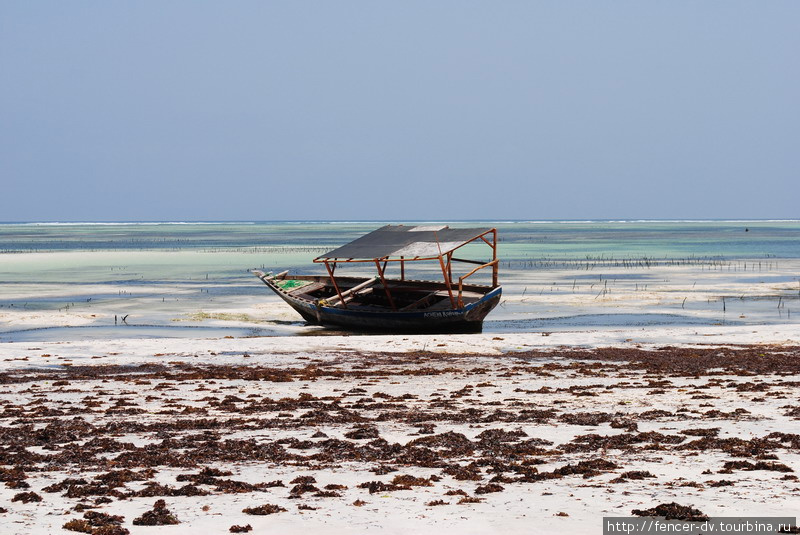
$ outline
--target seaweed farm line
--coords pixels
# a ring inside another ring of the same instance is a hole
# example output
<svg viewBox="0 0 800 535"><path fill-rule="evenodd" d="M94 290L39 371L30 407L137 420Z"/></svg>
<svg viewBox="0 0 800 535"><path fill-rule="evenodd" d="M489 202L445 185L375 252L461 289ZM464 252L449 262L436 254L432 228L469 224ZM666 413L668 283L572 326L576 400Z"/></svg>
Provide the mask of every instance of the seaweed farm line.
<svg viewBox="0 0 800 535"><path fill-rule="evenodd" d="M768 271L778 269L779 265L777 259L771 261L766 256L764 260L731 260L723 258L706 258L700 257L678 258L654 258L650 257L614 259L601 256L597 258L573 259L559 258L540 258L528 260L517 260L500 262L501 267L508 269L566 269L591 270L615 268L632 269L650 268L660 266L695 266L703 269L725 271Z"/></svg>

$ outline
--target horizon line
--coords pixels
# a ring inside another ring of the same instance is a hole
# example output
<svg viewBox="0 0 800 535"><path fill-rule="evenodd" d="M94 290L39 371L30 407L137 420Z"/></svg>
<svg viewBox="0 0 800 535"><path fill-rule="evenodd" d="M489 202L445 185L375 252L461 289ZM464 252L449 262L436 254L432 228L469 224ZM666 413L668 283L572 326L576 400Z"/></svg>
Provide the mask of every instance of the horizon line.
<svg viewBox="0 0 800 535"><path fill-rule="evenodd" d="M251 220L125 220L65 221L61 220L19 221L0 221L0 225L164 225L241 224L254 225L272 223L337 223L341 224L354 223L459 223L485 222L513 224L518 223L661 223L702 223L706 222L733 223L794 222L800 222L798 218L749 218L743 219L711 218L707 219L695 218L656 218L652 219L640 218L599 218L577 219L511 219L507 218L497 219L489 218L485 219L295 219Z"/></svg>

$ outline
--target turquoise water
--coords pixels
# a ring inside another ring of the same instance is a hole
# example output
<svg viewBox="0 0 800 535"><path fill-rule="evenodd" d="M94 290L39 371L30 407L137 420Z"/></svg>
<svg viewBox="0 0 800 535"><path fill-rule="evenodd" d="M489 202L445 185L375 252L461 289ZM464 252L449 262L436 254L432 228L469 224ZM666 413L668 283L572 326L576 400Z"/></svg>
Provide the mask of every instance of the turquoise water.
<svg viewBox="0 0 800 535"><path fill-rule="evenodd" d="M609 221L587 222L548 221L542 222L471 222L451 223L458 227L491 226L499 228L502 257L510 261L532 258L583 258L587 256L675 258L698 257L753 258L763 257L800 258L800 221L637 221L621 222ZM100 223L0 224L0 252L128 250L164 250L227 251L280 248L290 248L313 255L351 240L386 223L382 222L311 222L154 223Z"/></svg>
<svg viewBox="0 0 800 535"><path fill-rule="evenodd" d="M305 222L109 223L0 223L0 341L66 337L195 336L199 333L213 338L229 329L232 336L309 334L299 319L272 306L281 304L249 271L253 269L322 273L324 269L310 261L315 257L387 223L379 222ZM743 322L781 322L800 318L800 273L792 270L800 256L800 221L560 221L478 222L449 223L455 227L498 227L504 303L487 319L486 330L498 332L601 326L700 325ZM247 317L236 323L196 319L199 312L244 309L262 306L257 317ZM43 325L36 313L82 314L81 325ZM658 305L637 305L638 292L661 283ZM471 245L458 256L489 260L490 250L484 245ZM612 304L605 294L627 296L624 305ZM437 265L409 275L437 275ZM113 318L130 314L128 325L114 325ZM372 268L359 266L353 272L371 274ZM677 276L671 269L684 270Z"/></svg>

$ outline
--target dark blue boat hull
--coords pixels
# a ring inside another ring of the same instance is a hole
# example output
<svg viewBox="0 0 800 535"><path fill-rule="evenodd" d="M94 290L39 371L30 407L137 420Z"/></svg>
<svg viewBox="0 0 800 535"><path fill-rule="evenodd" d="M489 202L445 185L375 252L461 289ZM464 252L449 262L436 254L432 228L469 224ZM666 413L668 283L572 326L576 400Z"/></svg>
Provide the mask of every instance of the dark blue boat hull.
<svg viewBox="0 0 800 535"><path fill-rule="evenodd" d="M456 309L428 311L423 310L405 311L379 310L352 307L344 308L325 306L294 298L273 285L265 281L285 302L291 306L309 323L342 328L347 330L395 333L454 333L481 332L484 318L500 301L503 289L498 287L490 291L477 301Z"/></svg>

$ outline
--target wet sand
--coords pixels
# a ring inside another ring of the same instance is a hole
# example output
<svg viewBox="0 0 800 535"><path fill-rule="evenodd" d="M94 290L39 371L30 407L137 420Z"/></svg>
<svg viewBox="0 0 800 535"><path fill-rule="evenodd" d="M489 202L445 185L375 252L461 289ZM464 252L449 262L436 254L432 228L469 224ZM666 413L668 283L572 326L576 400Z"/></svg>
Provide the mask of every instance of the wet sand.
<svg viewBox="0 0 800 535"><path fill-rule="evenodd" d="M343 337L217 340L133 340L102 343L1 344L0 508L4 533L53 533L65 526L102 533L244 533L249 525L254 533L427 533L533 533L599 533L603 516L624 516L674 501L713 516L793 516L798 511L800 344L666 345L633 339L624 347L599 347L598 338L584 335L585 347L563 345L554 335L528 334L530 347L510 353L504 336L484 335L453 341L446 337L396 339L399 349L376 351L374 345L391 339ZM472 347L489 348L477 354L460 348L473 341ZM141 524L179 521L165 529Z"/></svg>

